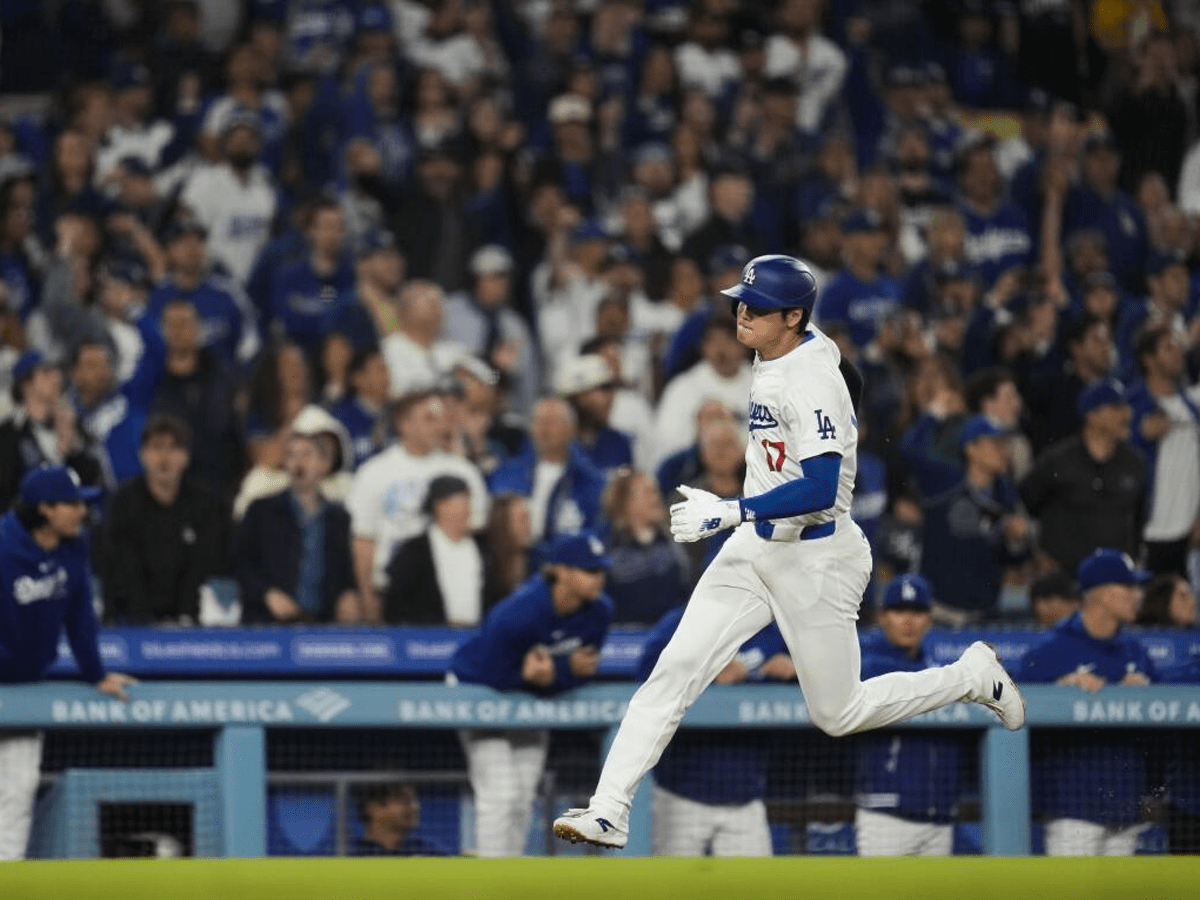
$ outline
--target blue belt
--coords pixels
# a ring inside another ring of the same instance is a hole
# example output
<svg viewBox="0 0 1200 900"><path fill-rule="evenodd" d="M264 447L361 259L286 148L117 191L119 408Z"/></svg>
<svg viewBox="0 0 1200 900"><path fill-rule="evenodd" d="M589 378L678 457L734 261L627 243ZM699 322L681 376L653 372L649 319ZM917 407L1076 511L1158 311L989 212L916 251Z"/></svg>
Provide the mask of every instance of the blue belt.
<svg viewBox="0 0 1200 900"><path fill-rule="evenodd" d="M836 530L836 519L821 523L805 526L800 532L798 540L803 541L819 539L833 535ZM754 522L754 528L757 534L764 539L771 540L775 530L775 525L770 521L763 520Z"/></svg>

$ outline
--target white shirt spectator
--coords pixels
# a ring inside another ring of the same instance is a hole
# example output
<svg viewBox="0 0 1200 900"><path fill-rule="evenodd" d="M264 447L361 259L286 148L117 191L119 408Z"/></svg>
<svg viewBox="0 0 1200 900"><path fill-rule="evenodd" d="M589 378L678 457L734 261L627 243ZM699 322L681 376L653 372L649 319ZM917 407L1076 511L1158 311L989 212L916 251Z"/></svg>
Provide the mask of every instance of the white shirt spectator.
<svg viewBox="0 0 1200 900"><path fill-rule="evenodd" d="M804 54L791 39L781 34L773 34L766 41L765 77L770 78L789 78L796 84L798 92L797 125L806 132L815 132L821 125L826 111L837 99L841 92L848 67L846 56L834 43L822 35L814 33L809 36Z"/></svg>
<svg viewBox="0 0 1200 900"><path fill-rule="evenodd" d="M96 152L95 183L100 184L124 158L132 156L142 160L153 171L160 169L162 153L174 136L174 127L164 120L158 119L147 124L134 127L122 125L113 125L105 132L103 144Z"/></svg>
<svg viewBox="0 0 1200 900"><path fill-rule="evenodd" d="M1200 456L1200 424L1181 396L1175 394L1157 398L1158 406L1170 420L1170 428L1158 444L1153 483L1150 487L1149 517L1144 528L1143 539L1153 542L1175 542L1190 532L1200 512L1200 468L1196 465ZM1200 384L1185 389L1193 409L1200 400Z"/></svg>
<svg viewBox="0 0 1200 900"><path fill-rule="evenodd" d="M656 450L655 467L668 456L690 446L696 442L696 417L701 407L710 399L717 399L745 425L748 410L747 403L752 375L750 363L743 362L736 374L728 378L723 377L706 361L702 360L670 381L663 392L658 407L655 430L658 444Z"/></svg>
<svg viewBox="0 0 1200 900"><path fill-rule="evenodd" d="M685 89L695 87L702 90L712 99L719 99L730 84L739 80L742 74L741 66L737 56L732 50L724 47L707 50L697 42L689 41L677 46L674 56L680 84Z"/></svg>
<svg viewBox="0 0 1200 900"><path fill-rule="evenodd" d="M267 170L261 165L254 166L244 184L225 163L196 169L184 186L181 199L208 231L207 243L210 257L223 265L240 285L244 285L259 253L269 239L277 203L276 191Z"/></svg>
<svg viewBox="0 0 1200 900"><path fill-rule="evenodd" d="M490 497L479 471L467 460L439 450L423 456L413 456L396 443L363 463L355 474L346 503L351 519L352 537L374 540L373 583L381 589L386 585L386 567L395 548L405 541L420 534L429 522L422 508L430 482L440 475L457 476L467 483L471 499L471 527L475 530L485 527Z"/></svg>
<svg viewBox="0 0 1200 900"><path fill-rule="evenodd" d="M381 351L389 372L391 394L401 394L434 386L441 378L450 372L458 361L471 354L467 347L457 342L438 340L428 349L418 344L403 332L397 331L386 337L381 343Z"/></svg>
<svg viewBox="0 0 1200 900"><path fill-rule="evenodd" d="M440 41L431 41L422 37L410 47L409 56L418 67L436 69L449 83L457 88L462 88L481 76L486 68L486 59L482 49L474 37L465 33L459 33Z"/></svg>
<svg viewBox="0 0 1200 900"><path fill-rule="evenodd" d="M510 373L512 386L508 393L512 411L524 418L529 416L540 393L540 365L537 347L533 335L522 316L509 307L503 307L497 313L500 342L512 346L519 361L516 371ZM488 323L486 314L463 292L447 298L445 306L445 321L443 333L447 341L459 344L470 353L483 359L486 347Z"/></svg>
<svg viewBox="0 0 1200 900"><path fill-rule="evenodd" d="M483 574L483 561L477 542L469 535L458 541L454 541L434 523L428 530L431 551L437 583L442 597L447 624L458 626L473 626L478 624L481 618L484 581Z"/></svg>

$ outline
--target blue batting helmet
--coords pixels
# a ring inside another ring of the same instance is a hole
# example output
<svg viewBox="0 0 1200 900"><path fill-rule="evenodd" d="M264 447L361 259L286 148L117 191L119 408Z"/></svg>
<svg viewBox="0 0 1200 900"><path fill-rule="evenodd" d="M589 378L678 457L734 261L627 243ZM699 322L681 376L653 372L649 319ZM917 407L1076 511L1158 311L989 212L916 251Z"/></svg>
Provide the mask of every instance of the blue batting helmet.
<svg viewBox="0 0 1200 900"><path fill-rule="evenodd" d="M739 302L744 302L747 306L757 310L770 311L800 308L813 312L817 297L816 279L806 264L796 258L784 255L763 255L750 260L745 266L739 283L720 292L733 300L735 313Z"/></svg>

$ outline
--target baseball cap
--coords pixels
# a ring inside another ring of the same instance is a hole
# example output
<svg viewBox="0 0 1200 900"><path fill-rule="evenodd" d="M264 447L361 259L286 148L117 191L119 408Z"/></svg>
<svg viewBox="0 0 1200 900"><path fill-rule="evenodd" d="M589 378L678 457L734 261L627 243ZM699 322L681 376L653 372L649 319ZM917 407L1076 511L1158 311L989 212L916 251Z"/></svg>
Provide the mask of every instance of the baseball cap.
<svg viewBox="0 0 1200 900"><path fill-rule="evenodd" d="M1077 411L1081 417L1085 417L1091 411L1101 406L1108 405L1122 405L1127 403L1124 394L1123 384L1115 380L1109 379L1093 384L1083 390L1077 401Z"/></svg>
<svg viewBox="0 0 1200 900"><path fill-rule="evenodd" d="M1181 254L1157 251L1153 251L1147 255L1146 268L1146 274L1150 276L1158 276L1166 269L1174 265L1186 265L1186 260Z"/></svg>
<svg viewBox="0 0 1200 900"><path fill-rule="evenodd" d="M357 249L357 258L362 258L377 252L396 249L396 240L392 233L385 229L375 229L365 234Z"/></svg>
<svg viewBox="0 0 1200 900"><path fill-rule="evenodd" d="M1128 554L1115 549L1103 548L1097 550L1080 562L1077 568L1077 581L1081 590L1085 591L1108 584L1136 585L1144 583L1152 577L1150 573L1137 568Z"/></svg>
<svg viewBox="0 0 1200 900"><path fill-rule="evenodd" d="M919 574L903 574L893 578L881 598L879 605L881 609L906 609L928 611L932 606L932 590L927 580Z"/></svg>
<svg viewBox="0 0 1200 900"><path fill-rule="evenodd" d="M392 27L391 15L386 5L382 3L367 3L359 7L355 17L356 28L359 32L366 31L390 31Z"/></svg>
<svg viewBox="0 0 1200 900"><path fill-rule="evenodd" d="M561 396L569 396L600 387L615 386L615 381L612 372L607 362L599 354L590 353L577 356L567 362L562 367L555 382L556 392Z"/></svg>
<svg viewBox="0 0 1200 900"><path fill-rule="evenodd" d="M483 276L494 275L511 272L514 267L514 261L510 252L500 244L489 244L479 248L471 257L469 265L471 273L476 276Z"/></svg>
<svg viewBox="0 0 1200 900"><path fill-rule="evenodd" d="M1008 433L1005 429L995 424L984 415L975 415L965 421L959 434L959 446L964 447L968 444L978 439L988 437L1002 437Z"/></svg>
<svg viewBox="0 0 1200 900"><path fill-rule="evenodd" d="M163 230L163 241L168 243L181 237L191 235L207 238L207 230L203 224L197 220L186 216L181 216L170 221Z"/></svg>
<svg viewBox="0 0 1200 900"><path fill-rule="evenodd" d="M871 210L863 208L852 210L842 224L842 231L845 235L883 230L883 224L878 214Z"/></svg>
<svg viewBox="0 0 1200 900"><path fill-rule="evenodd" d="M244 107L240 107L231 112L223 124L220 131L222 137L226 136L236 129L242 127L252 129L256 134L261 132L261 120L255 112Z"/></svg>
<svg viewBox="0 0 1200 900"><path fill-rule="evenodd" d="M19 488L20 499L26 506L36 506L43 503L75 503L93 500L100 496L102 491L96 488L82 486L78 475L69 467L62 465L38 467L27 472L21 480Z"/></svg>
<svg viewBox="0 0 1200 900"><path fill-rule="evenodd" d="M634 167L644 162L654 161L668 163L673 161L673 152L667 144L660 142L647 142L638 146L631 155L631 162Z"/></svg>
<svg viewBox="0 0 1200 900"><path fill-rule="evenodd" d="M609 236L603 226L597 218L589 218L575 226L571 234L571 240L576 243L591 240L608 240Z"/></svg>
<svg viewBox="0 0 1200 900"><path fill-rule="evenodd" d="M568 93L559 95L553 99L549 105L547 115L548 121L555 125L569 123L586 123L590 122L592 115L591 105L587 99L581 95Z"/></svg>
<svg viewBox="0 0 1200 900"><path fill-rule="evenodd" d="M577 533L561 535L552 540L548 553L548 562L586 570L611 569L612 559L607 554L605 545L595 533L587 531Z"/></svg>
<svg viewBox="0 0 1200 900"><path fill-rule="evenodd" d="M106 261L101 268L103 276L113 280L117 280L139 287L148 286L149 280L147 269L140 261L126 257L115 257Z"/></svg>
<svg viewBox="0 0 1200 900"><path fill-rule="evenodd" d="M27 350L18 357L13 366L11 376L14 384L20 383L36 369L47 363L45 358L38 350Z"/></svg>

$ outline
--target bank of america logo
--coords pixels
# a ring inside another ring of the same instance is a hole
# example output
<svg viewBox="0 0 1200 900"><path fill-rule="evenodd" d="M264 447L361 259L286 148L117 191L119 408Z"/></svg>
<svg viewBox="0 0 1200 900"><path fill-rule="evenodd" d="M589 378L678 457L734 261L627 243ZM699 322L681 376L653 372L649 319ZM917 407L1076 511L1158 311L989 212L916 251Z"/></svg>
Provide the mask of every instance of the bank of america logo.
<svg viewBox="0 0 1200 900"><path fill-rule="evenodd" d="M298 706L308 712L319 721L324 722L330 721L351 706L351 702L348 698L329 688L322 687L311 690L299 696L296 702Z"/></svg>

